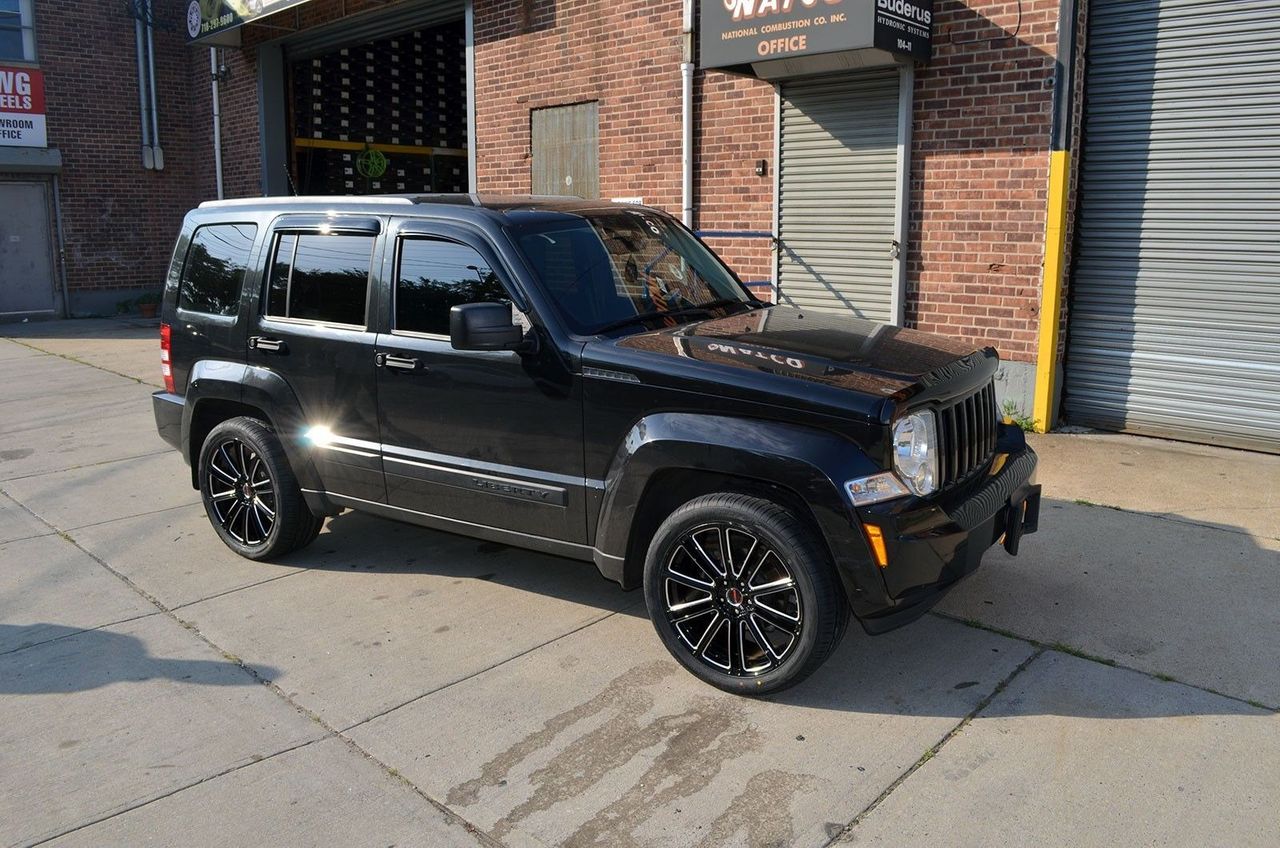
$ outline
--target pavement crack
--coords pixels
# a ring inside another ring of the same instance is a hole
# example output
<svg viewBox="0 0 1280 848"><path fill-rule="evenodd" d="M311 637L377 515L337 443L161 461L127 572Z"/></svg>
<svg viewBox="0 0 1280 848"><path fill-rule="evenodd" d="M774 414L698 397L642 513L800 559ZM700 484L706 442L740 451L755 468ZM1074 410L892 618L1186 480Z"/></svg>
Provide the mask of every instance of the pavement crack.
<svg viewBox="0 0 1280 848"><path fill-rule="evenodd" d="M960 733L1004 691L1011 682L1049 649L1043 646L1037 646L1036 650L1007 675L970 711L935 744L925 751L923 755L895 780L843 828L824 843L824 848L844 839L869 815L926 763L933 759L948 742Z"/></svg>

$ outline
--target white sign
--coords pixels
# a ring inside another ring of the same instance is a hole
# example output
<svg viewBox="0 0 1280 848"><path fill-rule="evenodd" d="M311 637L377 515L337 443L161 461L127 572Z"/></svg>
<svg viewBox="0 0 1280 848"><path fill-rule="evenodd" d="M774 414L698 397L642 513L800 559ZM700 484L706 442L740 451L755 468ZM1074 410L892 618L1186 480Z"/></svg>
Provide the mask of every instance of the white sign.
<svg viewBox="0 0 1280 848"><path fill-rule="evenodd" d="M0 146L37 147L47 147L47 140L43 76L40 70L0 66Z"/></svg>

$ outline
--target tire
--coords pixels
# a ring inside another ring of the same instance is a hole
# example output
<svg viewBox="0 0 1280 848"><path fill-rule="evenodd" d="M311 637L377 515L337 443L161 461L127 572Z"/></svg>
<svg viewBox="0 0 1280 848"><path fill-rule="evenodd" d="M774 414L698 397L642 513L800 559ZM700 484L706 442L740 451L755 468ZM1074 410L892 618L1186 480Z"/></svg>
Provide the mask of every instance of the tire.
<svg viewBox="0 0 1280 848"><path fill-rule="evenodd" d="M279 440L271 428L255 418L238 417L220 423L211 431L201 447L198 474L201 496L209 520L224 543L241 556L255 560L274 559L303 547L315 539L323 524L323 517L314 515L307 505Z"/></svg>
<svg viewBox="0 0 1280 848"><path fill-rule="evenodd" d="M651 620L665 646L684 667L707 683L733 693L758 696L779 692L804 680L828 658L848 627L849 607L826 548L816 529L780 504L758 497L731 492L700 496L677 509L661 524L650 544L644 568L644 592Z"/></svg>

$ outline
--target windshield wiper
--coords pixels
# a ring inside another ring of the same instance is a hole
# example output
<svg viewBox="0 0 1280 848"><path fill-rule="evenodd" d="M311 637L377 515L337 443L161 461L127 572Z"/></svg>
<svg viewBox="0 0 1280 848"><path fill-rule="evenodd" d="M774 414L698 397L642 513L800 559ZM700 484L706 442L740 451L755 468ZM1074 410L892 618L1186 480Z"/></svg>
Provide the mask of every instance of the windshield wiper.
<svg viewBox="0 0 1280 848"><path fill-rule="evenodd" d="M729 298L725 298L706 303L666 310L650 310L610 322L594 330L594 334L601 334L633 324L646 321L697 313L708 313L712 310L732 305L743 305L755 309L755 305L752 301Z"/></svg>

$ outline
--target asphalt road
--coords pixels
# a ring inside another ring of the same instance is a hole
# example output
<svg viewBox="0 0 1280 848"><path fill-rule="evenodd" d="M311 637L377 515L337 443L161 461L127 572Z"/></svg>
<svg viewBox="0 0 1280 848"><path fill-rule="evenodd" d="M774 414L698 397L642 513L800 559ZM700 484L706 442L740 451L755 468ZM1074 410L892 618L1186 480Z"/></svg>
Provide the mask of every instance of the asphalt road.
<svg viewBox="0 0 1280 848"><path fill-rule="evenodd" d="M852 629L833 659L804 685L767 701L732 697L700 684L667 658L645 616L641 598L601 579L590 566L348 513L331 520L315 544L275 564L252 563L230 554L207 525L184 463L155 436L148 397L159 377L155 326L139 320L0 325L0 406L0 843L7 845L327 845L818 846L845 842L887 845L1279 845L1280 837L1280 458L1118 436L1054 436L1037 439L1046 494L1041 528L1015 560L998 551L925 620L880 638Z"/></svg>

